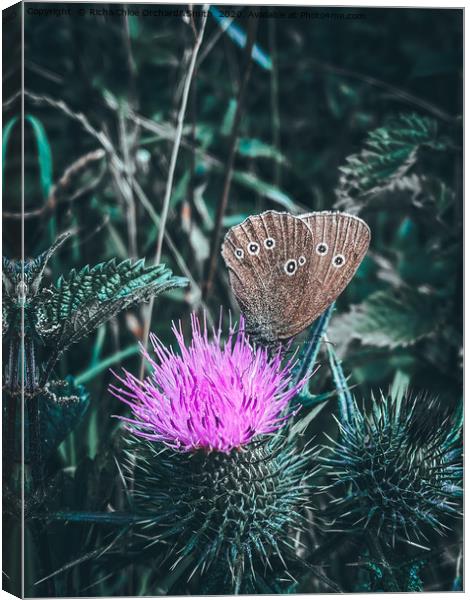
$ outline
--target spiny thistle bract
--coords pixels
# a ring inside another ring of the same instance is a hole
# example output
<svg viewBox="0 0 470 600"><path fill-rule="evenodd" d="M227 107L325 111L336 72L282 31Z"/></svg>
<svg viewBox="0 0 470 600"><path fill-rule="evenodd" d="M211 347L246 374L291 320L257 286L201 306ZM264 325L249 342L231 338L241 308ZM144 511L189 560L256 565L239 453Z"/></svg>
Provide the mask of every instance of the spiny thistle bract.
<svg viewBox="0 0 470 600"><path fill-rule="evenodd" d="M287 575L283 555L295 553L294 535L305 523L304 511L311 491L309 480L315 471L312 467L313 449L300 450L289 440L282 427L288 416L288 404L305 382L290 386L291 361L282 367L280 355L270 357L266 349L252 347L243 333L243 320L237 334L232 327L226 343L222 345L220 328L209 341L206 325L202 330L197 318L192 317L192 343L186 348L181 330L174 329L180 352L179 356L165 347L153 336L152 341L159 363L151 360L152 374L141 382L127 372L120 380L122 387L112 386L112 392L132 409L133 417L123 419L131 433L126 451L128 465L133 477L135 511L141 526L139 531L149 546L163 542L170 543L171 552L166 549L167 557L176 564L183 560L189 560L188 580L197 573L213 584L211 593L232 592L256 588L256 576L279 562Z"/></svg>
<svg viewBox="0 0 470 600"><path fill-rule="evenodd" d="M451 414L444 415L437 399L431 399L422 394L413 397L409 394L394 396L381 394L378 400L372 397L373 405L370 411L360 410L353 398L339 425L339 437L325 448L321 460L329 483L323 488L334 495L326 514L330 519L329 529L353 532L368 531L391 547L398 541L419 544L425 542L432 531L444 534L449 528L446 523L450 517L459 517L462 492L462 452L460 444L461 426L460 418L454 419Z"/></svg>

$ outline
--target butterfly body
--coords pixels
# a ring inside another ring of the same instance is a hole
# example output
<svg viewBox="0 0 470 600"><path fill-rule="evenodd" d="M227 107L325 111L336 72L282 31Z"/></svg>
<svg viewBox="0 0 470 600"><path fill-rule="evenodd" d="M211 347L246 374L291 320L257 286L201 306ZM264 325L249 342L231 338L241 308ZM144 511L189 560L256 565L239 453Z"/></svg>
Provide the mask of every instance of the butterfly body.
<svg viewBox="0 0 470 600"><path fill-rule="evenodd" d="M315 212L299 216L273 211L267 211L262 214L248 217L245 221L229 230L222 245L222 255L229 270L230 283L235 296L246 318L247 330L257 341L272 344L291 338L310 325L339 295L349 283L366 253L370 240L370 230L366 223L357 217L343 213Z"/></svg>

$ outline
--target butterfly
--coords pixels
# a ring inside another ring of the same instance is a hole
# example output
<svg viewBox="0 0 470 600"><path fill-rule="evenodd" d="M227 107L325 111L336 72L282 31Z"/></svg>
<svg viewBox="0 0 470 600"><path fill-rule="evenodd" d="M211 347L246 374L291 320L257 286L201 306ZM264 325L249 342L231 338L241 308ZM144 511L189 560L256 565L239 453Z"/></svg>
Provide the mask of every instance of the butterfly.
<svg viewBox="0 0 470 600"><path fill-rule="evenodd" d="M228 231L222 245L222 255L229 271L231 288L245 317L247 332L257 341L270 345L293 337L305 329L335 301L351 280L365 255L370 242L370 228L361 218L344 213L336 212L314 212L298 216L283 212L268 211L252 216Z"/></svg>

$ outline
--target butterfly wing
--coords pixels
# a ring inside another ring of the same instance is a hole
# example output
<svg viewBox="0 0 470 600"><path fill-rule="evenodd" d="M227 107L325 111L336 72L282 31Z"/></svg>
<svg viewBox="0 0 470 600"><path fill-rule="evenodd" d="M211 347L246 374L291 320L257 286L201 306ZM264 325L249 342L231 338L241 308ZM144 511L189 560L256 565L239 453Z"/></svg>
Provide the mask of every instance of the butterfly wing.
<svg viewBox="0 0 470 600"><path fill-rule="evenodd" d="M360 218L344 213L320 212L314 212L299 216L303 221L308 224L313 236L312 259L310 264L311 274L311 286L308 304L310 315L312 321L316 318L337 298L350 282L363 259L369 246L371 234L368 225Z"/></svg>
<svg viewBox="0 0 470 600"><path fill-rule="evenodd" d="M303 308L307 293L311 286L310 280L313 239L312 232L306 222L287 213L268 211L258 215L249 217L242 223L230 229L225 238L222 248L222 255L228 268L232 290L247 320L247 329L259 339L269 342L290 338L298 333L309 324L304 317Z"/></svg>
<svg viewBox="0 0 470 600"><path fill-rule="evenodd" d="M247 327L258 339L268 342L282 340L295 336L313 322L339 295L351 280L367 251L370 240L370 230L366 223L357 217L343 213L315 212L296 217L286 213L268 211L259 215L250 217L227 232L222 249L222 254L228 268L232 289L247 320Z"/></svg>

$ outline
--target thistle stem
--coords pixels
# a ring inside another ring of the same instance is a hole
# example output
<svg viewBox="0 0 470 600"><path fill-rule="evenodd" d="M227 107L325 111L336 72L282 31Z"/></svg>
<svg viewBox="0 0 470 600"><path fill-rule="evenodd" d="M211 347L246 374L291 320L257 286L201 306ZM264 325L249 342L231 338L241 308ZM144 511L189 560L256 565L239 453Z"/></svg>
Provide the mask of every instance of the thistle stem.
<svg viewBox="0 0 470 600"><path fill-rule="evenodd" d="M332 346L328 345L328 352L331 370L338 396L339 410L340 417L342 422L346 422L349 421L354 413L354 401L347 382L341 363L336 354Z"/></svg>
<svg viewBox="0 0 470 600"><path fill-rule="evenodd" d="M326 310L310 327L305 349L303 349L299 357L299 367L295 372L295 376L293 382L295 384L305 377L313 372L314 367L321 345L322 340L325 334L332 314L334 309L334 302ZM307 383L304 391L308 391L308 383Z"/></svg>

